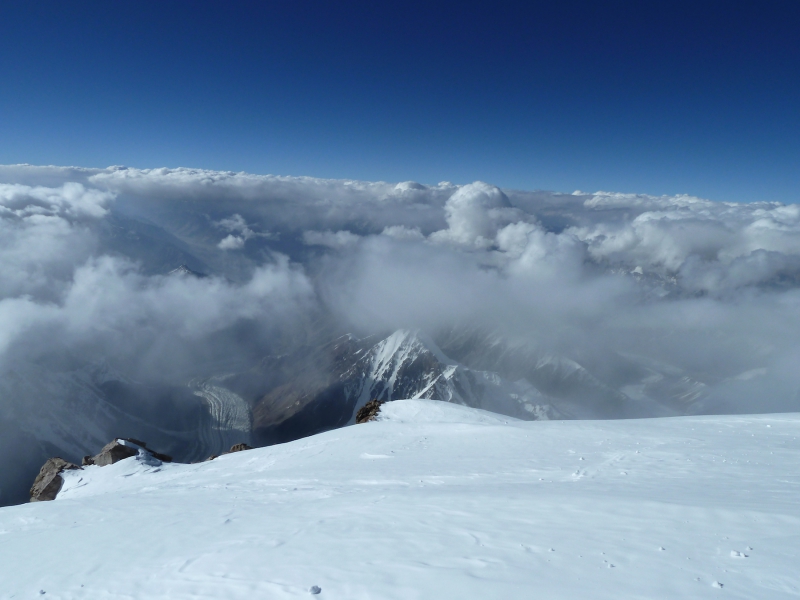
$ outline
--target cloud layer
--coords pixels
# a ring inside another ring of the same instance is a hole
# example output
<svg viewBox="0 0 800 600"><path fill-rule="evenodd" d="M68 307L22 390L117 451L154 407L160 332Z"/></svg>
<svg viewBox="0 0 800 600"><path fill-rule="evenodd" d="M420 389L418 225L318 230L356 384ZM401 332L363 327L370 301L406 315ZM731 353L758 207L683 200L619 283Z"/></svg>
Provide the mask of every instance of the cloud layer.
<svg viewBox="0 0 800 600"><path fill-rule="evenodd" d="M794 370L800 351L800 211L797 205L720 203L687 196L665 197L600 192L565 194L503 190L479 181L468 185L338 181L179 169L82 169L20 166L0 167L0 361L33 359L55 347L88 356L112 357L138 377L179 378L194 366L227 353L253 360L275 339L300 339L307 314L326 314L339 329L366 334L407 327L435 332L454 327L471 327L496 332L511 341L555 350L623 385L631 356L683 371L709 388L707 411L800 410L800 377ZM166 275L182 257L196 262L208 277Z"/></svg>

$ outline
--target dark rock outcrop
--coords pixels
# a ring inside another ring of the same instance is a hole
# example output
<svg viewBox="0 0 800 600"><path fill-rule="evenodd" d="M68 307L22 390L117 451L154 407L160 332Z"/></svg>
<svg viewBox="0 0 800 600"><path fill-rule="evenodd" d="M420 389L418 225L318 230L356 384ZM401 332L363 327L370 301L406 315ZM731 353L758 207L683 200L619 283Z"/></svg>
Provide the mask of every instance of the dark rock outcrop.
<svg viewBox="0 0 800 600"><path fill-rule="evenodd" d="M106 466L127 458L134 456L138 453L138 448L134 446L128 446L116 439L105 446L104 446L98 454L94 456L86 457L82 461L84 465L89 465Z"/></svg>
<svg viewBox="0 0 800 600"><path fill-rule="evenodd" d="M144 442L131 438L117 438L105 446L95 456L85 456L82 460L82 466L94 465L103 466L113 464L127 458L140 455L147 464L154 465L173 461L170 456L149 450ZM60 474L65 470L78 469L82 468L58 457L48 459L42 467L30 490L30 502L54 500L62 488L64 481ZM247 446L240 444L236 446Z"/></svg>
<svg viewBox="0 0 800 600"><path fill-rule="evenodd" d="M242 451L250 450L254 449L252 447L245 443L240 443L232 446L231 448L226 454Z"/></svg>
<svg viewBox="0 0 800 600"><path fill-rule="evenodd" d="M380 408L384 401L375 400L371 400L364 405L356 414L356 424L364 423L375 420L380 411Z"/></svg>
<svg viewBox="0 0 800 600"><path fill-rule="evenodd" d="M35 480L33 485L30 490L30 502L54 500L61 489L64 482L61 473L65 470L81 469L81 467L66 461L59 457L55 457L47 460L41 469Z"/></svg>
<svg viewBox="0 0 800 600"><path fill-rule="evenodd" d="M245 443L239 443L232 446L230 450L226 452L224 452L220 455L213 455L207 458L206 461L214 460L220 456L242 451L251 450L254 448Z"/></svg>
<svg viewBox="0 0 800 600"><path fill-rule="evenodd" d="M145 442L131 438L117 438L102 448L97 455L84 457L81 463L85 466L90 465L104 466L112 464L129 457L136 456L140 448L153 456L163 462L171 462L172 458L170 456L156 452L147 448Z"/></svg>

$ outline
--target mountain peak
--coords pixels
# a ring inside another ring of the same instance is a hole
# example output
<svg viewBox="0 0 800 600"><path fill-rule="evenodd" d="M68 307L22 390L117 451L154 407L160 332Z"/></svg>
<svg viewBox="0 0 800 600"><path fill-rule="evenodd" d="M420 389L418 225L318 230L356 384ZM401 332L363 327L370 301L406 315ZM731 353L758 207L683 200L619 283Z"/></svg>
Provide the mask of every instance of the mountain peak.
<svg viewBox="0 0 800 600"><path fill-rule="evenodd" d="M191 269L185 264L181 264L181 265L167 273L168 276L190 276L200 278L204 278L208 276L198 272Z"/></svg>

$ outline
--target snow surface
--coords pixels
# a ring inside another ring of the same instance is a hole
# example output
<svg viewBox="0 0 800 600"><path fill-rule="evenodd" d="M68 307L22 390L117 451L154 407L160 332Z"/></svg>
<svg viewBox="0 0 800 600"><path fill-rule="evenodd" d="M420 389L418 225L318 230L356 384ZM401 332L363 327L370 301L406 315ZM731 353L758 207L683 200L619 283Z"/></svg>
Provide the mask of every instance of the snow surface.
<svg viewBox="0 0 800 600"><path fill-rule="evenodd" d="M134 457L106 467L93 466L65 474L65 486L56 501L0 508L0 598L80 598L95 599L306 598L318 586L320 599L469 599L798 598L800 586L800 415L724 416L615 421L521 421L436 401L407 400L385 404L380 421L341 429L281 445L232 454L202 464L150 466Z"/></svg>

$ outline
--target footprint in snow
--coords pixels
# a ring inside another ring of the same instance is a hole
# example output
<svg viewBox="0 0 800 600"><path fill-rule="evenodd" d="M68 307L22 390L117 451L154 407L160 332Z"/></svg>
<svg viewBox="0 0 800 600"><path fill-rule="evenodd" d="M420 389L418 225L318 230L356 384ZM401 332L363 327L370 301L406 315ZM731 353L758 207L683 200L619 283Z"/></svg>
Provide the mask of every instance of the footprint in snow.
<svg viewBox="0 0 800 600"><path fill-rule="evenodd" d="M720 589L722 589L724 586L725 585L717 581L715 581L712 583L712 587Z"/></svg>
<svg viewBox="0 0 800 600"><path fill-rule="evenodd" d="M730 552L730 556L734 558L748 558L748 555L738 551L733 550Z"/></svg>

